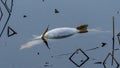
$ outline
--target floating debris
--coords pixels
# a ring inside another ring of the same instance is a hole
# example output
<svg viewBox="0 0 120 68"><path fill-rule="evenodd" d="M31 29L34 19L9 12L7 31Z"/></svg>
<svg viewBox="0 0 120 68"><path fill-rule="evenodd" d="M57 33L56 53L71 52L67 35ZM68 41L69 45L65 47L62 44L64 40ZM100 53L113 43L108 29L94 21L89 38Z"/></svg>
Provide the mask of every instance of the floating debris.
<svg viewBox="0 0 120 68"><path fill-rule="evenodd" d="M37 52L37 56L38 55L41 53Z"/></svg>
<svg viewBox="0 0 120 68"><path fill-rule="evenodd" d="M101 47L103 47L108 43L105 42L100 43L102 44Z"/></svg>
<svg viewBox="0 0 120 68"><path fill-rule="evenodd" d="M104 62L102 62L98 61L100 62L96 62L93 64L102 64Z"/></svg>
<svg viewBox="0 0 120 68"><path fill-rule="evenodd" d="M88 49L85 51L89 51L94 50L99 48L100 47L96 47L94 48Z"/></svg>
<svg viewBox="0 0 120 68"><path fill-rule="evenodd" d="M114 51L120 50L120 48L117 48L113 50L116 50Z"/></svg>
<svg viewBox="0 0 120 68"><path fill-rule="evenodd" d="M45 64L49 64L49 62L45 62Z"/></svg>
<svg viewBox="0 0 120 68"><path fill-rule="evenodd" d="M52 59L54 56L51 56Z"/></svg>
<svg viewBox="0 0 120 68"><path fill-rule="evenodd" d="M28 17L26 16L28 15L23 15L24 18Z"/></svg>
<svg viewBox="0 0 120 68"><path fill-rule="evenodd" d="M117 11L117 14L119 14L119 11Z"/></svg>
<svg viewBox="0 0 120 68"><path fill-rule="evenodd" d="M42 0L43 2L45 1L43 0Z"/></svg>
<svg viewBox="0 0 120 68"><path fill-rule="evenodd" d="M59 13L59 12L56 8L54 11L55 13Z"/></svg>
<svg viewBox="0 0 120 68"><path fill-rule="evenodd" d="M49 65L44 65L44 67L49 67Z"/></svg>
<svg viewBox="0 0 120 68"><path fill-rule="evenodd" d="M45 67L53 67L53 65L51 64L48 63L50 62L45 62L44 68Z"/></svg>
<svg viewBox="0 0 120 68"><path fill-rule="evenodd" d="M116 35L119 36L120 36L120 32Z"/></svg>
<svg viewBox="0 0 120 68"><path fill-rule="evenodd" d="M92 60L96 60L94 57Z"/></svg>
<svg viewBox="0 0 120 68"><path fill-rule="evenodd" d="M64 56L72 54L70 53L65 53L67 54L62 54L56 56Z"/></svg>

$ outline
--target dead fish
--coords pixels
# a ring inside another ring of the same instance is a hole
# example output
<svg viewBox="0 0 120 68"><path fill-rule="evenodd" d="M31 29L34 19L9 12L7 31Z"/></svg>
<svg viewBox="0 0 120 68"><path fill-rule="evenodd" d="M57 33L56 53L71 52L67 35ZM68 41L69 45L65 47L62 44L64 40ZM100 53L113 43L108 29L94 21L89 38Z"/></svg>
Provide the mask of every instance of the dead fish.
<svg viewBox="0 0 120 68"><path fill-rule="evenodd" d="M86 24L84 25L82 25L74 28L68 27L66 27L56 28L48 31L49 25L48 25L43 34L39 36L35 36L34 39L28 42L27 43L22 45L20 49L29 48L35 45L39 44L43 41L46 45L49 50L50 48L48 45L48 44L47 40L52 39L59 39L66 38L72 36L76 34L86 33L89 31L87 29L88 25ZM42 41L41 42L41 40L42 40Z"/></svg>
<svg viewBox="0 0 120 68"><path fill-rule="evenodd" d="M89 31L87 29L88 25L82 25L80 26L79 26L75 28L66 27L56 28L49 31L48 30L49 25L48 27L47 27L44 33L40 36L36 37L36 39L42 39L44 43L45 43L48 48L49 49L50 49L48 45L48 43L46 39L60 39L72 36L73 35L79 33L85 33Z"/></svg>

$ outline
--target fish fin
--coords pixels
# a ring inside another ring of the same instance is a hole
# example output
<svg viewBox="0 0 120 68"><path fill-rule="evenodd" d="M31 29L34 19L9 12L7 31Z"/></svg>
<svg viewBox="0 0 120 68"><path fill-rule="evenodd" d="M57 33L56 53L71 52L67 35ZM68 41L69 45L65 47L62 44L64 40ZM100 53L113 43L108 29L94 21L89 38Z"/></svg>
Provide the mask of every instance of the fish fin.
<svg viewBox="0 0 120 68"><path fill-rule="evenodd" d="M48 45L48 43L46 39L45 40L45 35L48 30L49 24L46 29L41 38L42 38L43 42L45 43L48 48L49 49L50 49Z"/></svg>
<svg viewBox="0 0 120 68"><path fill-rule="evenodd" d="M83 24L85 25L82 25L75 28L81 32L78 33L85 33L89 31L87 29L88 25L87 24Z"/></svg>
<svg viewBox="0 0 120 68"><path fill-rule="evenodd" d="M45 35L48 30L49 26L49 24L43 34L43 37Z"/></svg>
<svg viewBox="0 0 120 68"><path fill-rule="evenodd" d="M48 48L49 50L50 48L50 46L49 48L48 43L46 39L42 38L43 42L45 43Z"/></svg>

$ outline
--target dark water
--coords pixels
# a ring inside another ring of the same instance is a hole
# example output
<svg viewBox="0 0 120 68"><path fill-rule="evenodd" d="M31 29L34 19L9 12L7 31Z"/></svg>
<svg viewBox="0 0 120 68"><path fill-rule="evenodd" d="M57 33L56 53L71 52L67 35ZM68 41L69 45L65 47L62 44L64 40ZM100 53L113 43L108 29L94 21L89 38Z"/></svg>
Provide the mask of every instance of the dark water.
<svg viewBox="0 0 120 68"><path fill-rule="evenodd" d="M82 65L81 68L93 68L91 67L98 68L104 68L103 64L97 64L97 62L103 62L107 56L109 52L112 52L112 16L116 17L115 18L115 49L118 49L118 50L115 50L115 58L120 63L119 54L119 46L116 34L120 32L119 31L120 13L119 15L120 7L120 1L118 0L43 0L45 1L39 0L13 0L12 12L9 13L11 13L10 18L0 38L0 68L62 68L77 68L75 64L70 61L69 58L78 48L80 48L89 56L89 60ZM40 44L28 49L19 50L21 49L19 49L21 45L33 39L33 35L41 35L44 31L48 24L49 25L50 25L49 29L51 29L64 26L67 27L76 27L83 24L89 24L88 29L92 29L96 30L96 31L85 33L87 34L78 34L74 36L68 38L57 40L50 42L48 42L51 49L50 50L46 47L44 43ZM0 2L0 7L1 7L4 14L3 18L0 17L1 18L0 23L0 30L1 32L5 22L6 22L7 14L8 13L5 8L1 1ZM86 59L86 58L82 52L79 52L78 55L74 56L73 59L79 64L83 62L84 58ZM112 67L111 65L111 55L106 62L107 68L111 68L116 67L116 66L115 62ZM13 35L9 37L8 37L8 25L14 31L17 33ZM6 0L7 5L10 6L12 0ZM105 42L107 43L103 48L102 46L101 42ZM56 8L57 10L59 12L56 12ZM0 15L1 17L1 12Z"/></svg>

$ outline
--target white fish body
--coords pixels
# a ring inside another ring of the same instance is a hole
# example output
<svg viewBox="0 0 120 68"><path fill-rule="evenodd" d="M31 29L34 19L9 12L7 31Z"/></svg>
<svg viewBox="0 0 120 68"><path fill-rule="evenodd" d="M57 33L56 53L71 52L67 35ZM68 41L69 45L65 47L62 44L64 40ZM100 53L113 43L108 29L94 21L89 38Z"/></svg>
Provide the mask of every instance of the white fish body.
<svg viewBox="0 0 120 68"><path fill-rule="evenodd" d="M80 31L75 28L63 27L61 28L56 28L51 30L47 32L46 31L45 38L48 39L59 39L68 37L73 35L79 32Z"/></svg>

